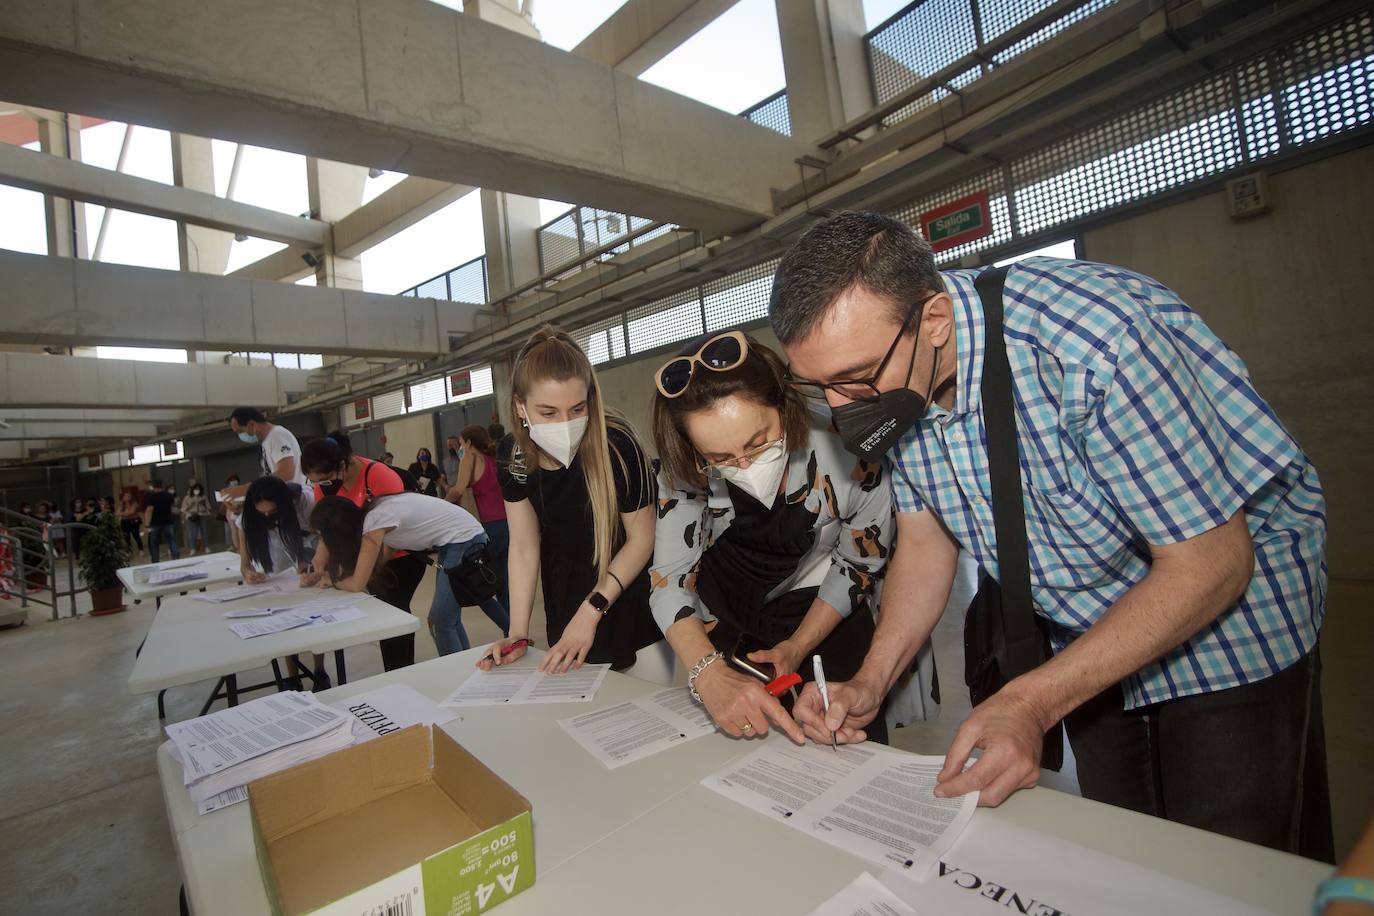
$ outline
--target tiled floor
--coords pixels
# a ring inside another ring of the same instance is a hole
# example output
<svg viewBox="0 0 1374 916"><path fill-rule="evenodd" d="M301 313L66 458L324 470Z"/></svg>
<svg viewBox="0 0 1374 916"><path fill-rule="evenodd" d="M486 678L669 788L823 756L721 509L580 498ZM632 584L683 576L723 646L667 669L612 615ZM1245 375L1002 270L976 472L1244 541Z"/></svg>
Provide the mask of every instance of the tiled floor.
<svg viewBox="0 0 1374 916"><path fill-rule="evenodd" d="M113 617L47 620L47 608L34 608L28 625L0 633L0 913L173 914L179 881L155 770L154 751L162 739L153 696L128 697L125 687L136 649L154 615L150 602ZM1374 670L1374 582L1333 582L1324 641L1326 712L1338 850L1347 850L1374 808L1374 733L1369 729L1371 702L1369 672ZM924 753L942 754L968 706L958 678L962 668L959 622L951 617L936 632L937 662L943 675L945 706L940 720L900 730L894 737L897 745ZM178 720L195 715L212 685L208 682L168 693L168 718ZM367 647L348 651L348 670L355 680L381 671L378 650ZM492 639L496 631L481 613L470 608L464 618L475 643ZM1068 792L1077 789L1071 765L1045 781ZM433 642L422 632L417 641L418 659L434 657ZM414 607L427 608L433 585L432 574L418 592ZM535 620L534 633L543 633L543 620Z"/></svg>

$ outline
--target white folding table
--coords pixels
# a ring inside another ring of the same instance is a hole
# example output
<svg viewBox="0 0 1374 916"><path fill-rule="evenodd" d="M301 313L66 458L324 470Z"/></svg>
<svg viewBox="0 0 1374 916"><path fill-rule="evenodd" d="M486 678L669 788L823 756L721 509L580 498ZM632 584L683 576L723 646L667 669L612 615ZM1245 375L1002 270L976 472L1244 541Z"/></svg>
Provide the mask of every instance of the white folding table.
<svg viewBox="0 0 1374 916"><path fill-rule="evenodd" d="M188 593L197 590L204 590L207 586L239 581L241 577L240 558L238 553L224 551L200 556L120 568L117 574L126 591L137 600L153 598L159 608L164 596ZM167 571L205 573L204 577L163 584L153 584L148 581L154 571Z"/></svg>
<svg viewBox="0 0 1374 916"><path fill-rule="evenodd" d="M237 705L239 694L270 686L283 687L277 659L305 652L320 654L334 651L338 683L347 683L344 649L414 632L419 628L419 619L372 596L365 596L355 606L367 615L362 619L294 629L249 639L242 639L231 630L225 612L236 609L271 606L275 597L284 605L326 596L350 594L320 589L304 589L282 595L258 595L223 603L203 601L187 596L171 599L159 609L129 677L128 686L131 694L159 693L159 717L164 718L160 694L167 689L213 678L220 680L202 710L203 715L217 699L224 698L230 706ZM269 665L274 669L274 681L239 688L237 673Z"/></svg>
<svg viewBox="0 0 1374 916"><path fill-rule="evenodd" d="M560 729L556 721L658 691L660 686L611 672L592 703L464 708L442 727L533 803L537 884L500 907L504 915L591 911L601 914L806 913L873 865L726 800L698 784L702 779L759 745L715 733L614 770L607 770ZM1271 913L1304 912L1316 883L1329 873L1329 866L1038 787L1018 793L998 809L980 809L973 824L992 831L1003 823L1066 839ZM158 751L158 768L189 907L194 914L264 914L270 911L255 854L248 805L240 804L199 817L183 785L182 772L164 744ZM359 681L319 695L327 703L398 681L437 701L446 697L468 677L484 649L474 649ZM534 653L518 664L534 664ZM762 740L788 740L776 734Z"/></svg>

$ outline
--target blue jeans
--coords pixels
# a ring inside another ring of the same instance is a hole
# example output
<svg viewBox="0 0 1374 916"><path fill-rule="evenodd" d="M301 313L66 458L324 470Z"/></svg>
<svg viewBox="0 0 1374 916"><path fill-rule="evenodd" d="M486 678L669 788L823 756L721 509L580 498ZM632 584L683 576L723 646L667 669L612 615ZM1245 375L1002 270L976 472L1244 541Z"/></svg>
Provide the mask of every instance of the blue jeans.
<svg viewBox="0 0 1374 916"><path fill-rule="evenodd" d="M453 591L447 574L441 570L437 576L435 592L428 618L430 629L440 656L468 649L470 642L461 620L462 609ZM484 533L466 542L449 544L437 549L437 558L445 569L458 567L469 554L478 550L488 541ZM479 606L489 618L500 627L504 636L509 633L509 616L496 598L492 596Z"/></svg>
<svg viewBox="0 0 1374 916"><path fill-rule="evenodd" d="M195 551L198 542L208 551L208 518L204 515L192 517L187 517L185 521L187 545L190 550Z"/></svg>
<svg viewBox="0 0 1374 916"><path fill-rule="evenodd" d="M500 519L482 523L488 537L488 550L491 558L497 569L500 581L496 598L509 615L510 606L508 576L509 530L507 519Z"/></svg>
<svg viewBox="0 0 1374 916"><path fill-rule="evenodd" d="M148 540L151 561L155 563L159 562L161 544L165 542L169 546L172 559L179 559L180 551L174 525L150 526Z"/></svg>

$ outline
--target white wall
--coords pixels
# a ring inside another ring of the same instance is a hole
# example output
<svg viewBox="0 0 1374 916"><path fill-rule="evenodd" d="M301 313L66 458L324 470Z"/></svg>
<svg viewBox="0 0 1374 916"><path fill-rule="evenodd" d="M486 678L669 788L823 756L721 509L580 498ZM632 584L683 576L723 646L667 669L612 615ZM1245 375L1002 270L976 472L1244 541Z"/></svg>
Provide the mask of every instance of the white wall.
<svg viewBox="0 0 1374 916"><path fill-rule="evenodd" d="M1175 289L1246 362L1257 387L1314 462L1325 489L1329 514L1329 559L1332 576L1374 579L1374 492L1369 485L1374 453L1374 318L1370 318L1374 286L1374 145L1269 176L1273 213L1245 221L1232 221L1223 192L1214 193L1089 232L1082 239L1085 258L1117 264L1151 275Z"/></svg>
<svg viewBox="0 0 1374 916"><path fill-rule="evenodd" d="M434 415L431 411L387 420L384 424L384 433L387 439L385 449L395 455L395 465L406 468L415 461L416 452L422 447L430 449L433 460L438 462L440 454L434 441Z"/></svg>

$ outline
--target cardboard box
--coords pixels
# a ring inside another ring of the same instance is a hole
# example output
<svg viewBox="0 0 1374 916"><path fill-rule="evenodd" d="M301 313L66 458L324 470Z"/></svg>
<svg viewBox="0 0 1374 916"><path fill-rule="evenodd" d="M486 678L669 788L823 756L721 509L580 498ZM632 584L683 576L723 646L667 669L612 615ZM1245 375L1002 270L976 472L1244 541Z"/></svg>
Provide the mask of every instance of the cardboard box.
<svg viewBox="0 0 1374 916"><path fill-rule="evenodd" d="M274 913L290 916L307 913L331 916L460 916L482 913L535 883L531 804L441 730L418 725L328 755L250 783L249 798L259 863Z"/></svg>

